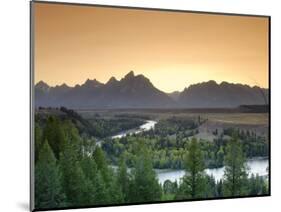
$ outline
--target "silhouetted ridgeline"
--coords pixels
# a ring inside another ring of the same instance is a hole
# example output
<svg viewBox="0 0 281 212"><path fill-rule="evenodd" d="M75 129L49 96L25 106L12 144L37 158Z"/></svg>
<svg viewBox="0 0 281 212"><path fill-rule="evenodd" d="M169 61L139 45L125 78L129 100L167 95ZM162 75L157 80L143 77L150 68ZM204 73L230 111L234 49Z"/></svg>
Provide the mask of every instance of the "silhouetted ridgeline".
<svg viewBox="0 0 281 212"><path fill-rule="evenodd" d="M42 81L38 82L35 86L35 106L52 107L57 107L64 106L70 108L77 109L114 108L112 109L123 108L235 108L241 105L264 105L268 104L268 89L261 88L256 86L252 87L246 85L223 82L219 84L214 81L209 81L191 85L180 92L175 92L168 94L158 89L151 83L149 79L142 75L136 75L131 71L119 81L113 77L106 83L101 83L96 80L88 80L83 84L70 87L65 84L58 86L52 87Z"/></svg>

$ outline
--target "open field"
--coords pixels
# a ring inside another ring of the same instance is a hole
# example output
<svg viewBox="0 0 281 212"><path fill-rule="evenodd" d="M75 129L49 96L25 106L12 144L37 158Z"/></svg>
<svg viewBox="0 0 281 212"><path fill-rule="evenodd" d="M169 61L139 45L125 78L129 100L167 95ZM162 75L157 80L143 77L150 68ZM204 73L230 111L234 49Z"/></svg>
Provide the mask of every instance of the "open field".
<svg viewBox="0 0 281 212"><path fill-rule="evenodd" d="M87 119L96 118L104 118L113 119L118 117L150 119L158 121L163 119L167 119L173 117L184 119L192 119L194 120L199 118L206 121L198 127L199 133L198 138L202 138L206 137L212 140L215 138L212 133L216 130L220 133L223 129L230 128L237 128L243 130L248 130L257 133L257 135L261 135L267 137L268 133L269 113L242 113L235 110L229 109L198 109L196 110L188 109L125 109L118 109L114 110L80 110L79 112L83 117Z"/></svg>
<svg viewBox="0 0 281 212"><path fill-rule="evenodd" d="M104 109L106 110L100 109L94 109L92 110L77 110L83 117L88 118L100 116L104 118L108 117L112 118L118 116L145 117L143 118L159 119L173 117L171 116L186 118L191 117L191 118L200 116L205 117L212 121L227 123L240 124L268 124L268 113L247 113L237 112L236 110L228 109L196 109L198 110L192 109Z"/></svg>

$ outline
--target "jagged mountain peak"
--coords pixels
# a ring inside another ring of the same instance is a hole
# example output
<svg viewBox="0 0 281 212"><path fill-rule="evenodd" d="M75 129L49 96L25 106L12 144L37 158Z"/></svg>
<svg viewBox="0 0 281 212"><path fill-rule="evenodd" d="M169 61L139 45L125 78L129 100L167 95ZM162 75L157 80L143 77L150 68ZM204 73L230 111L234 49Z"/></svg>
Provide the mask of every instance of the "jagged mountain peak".
<svg viewBox="0 0 281 212"><path fill-rule="evenodd" d="M92 80L88 78L85 82L86 83L82 84L82 86L87 87L98 87L104 84L100 82L95 79Z"/></svg>
<svg viewBox="0 0 281 212"><path fill-rule="evenodd" d="M131 71L124 76L124 79L128 79L136 77L135 76L134 71L131 70Z"/></svg>
<svg viewBox="0 0 281 212"><path fill-rule="evenodd" d="M38 90L40 90L42 92L48 92L50 89L51 88L48 84L41 80L42 81L40 81L35 85L35 89Z"/></svg>
<svg viewBox="0 0 281 212"><path fill-rule="evenodd" d="M48 84L41 80L42 81L37 82L35 86L38 87L49 87L49 85Z"/></svg>
<svg viewBox="0 0 281 212"><path fill-rule="evenodd" d="M60 84L62 85L56 85L55 88L66 88L64 89L72 88L65 83Z"/></svg>
<svg viewBox="0 0 281 212"><path fill-rule="evenodd" d="M119 81L114 77L111 77L106 84L113 84Z"/></svg>

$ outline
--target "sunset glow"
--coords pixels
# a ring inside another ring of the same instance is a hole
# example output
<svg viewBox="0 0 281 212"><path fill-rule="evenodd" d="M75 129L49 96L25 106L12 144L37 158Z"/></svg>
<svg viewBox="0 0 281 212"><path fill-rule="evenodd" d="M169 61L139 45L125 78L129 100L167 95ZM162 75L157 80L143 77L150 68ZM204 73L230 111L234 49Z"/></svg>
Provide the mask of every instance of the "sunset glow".
<svg viewBox="0 0 281 212"><path fill-rule="evenodd" d="M34 5L35 29L35 82L42 80L51 85L56 85L65 83L71 86L84 83L87 78L94 79L106 83L112 75L119 79L132 70L137 74L144 74L159 89L167 92L180 91L192 84L213 79L219 83L223 81L268 87L268 19L261 17L229 16L203 14L140 10L136 10L109 8L37 3Z"/></svg>

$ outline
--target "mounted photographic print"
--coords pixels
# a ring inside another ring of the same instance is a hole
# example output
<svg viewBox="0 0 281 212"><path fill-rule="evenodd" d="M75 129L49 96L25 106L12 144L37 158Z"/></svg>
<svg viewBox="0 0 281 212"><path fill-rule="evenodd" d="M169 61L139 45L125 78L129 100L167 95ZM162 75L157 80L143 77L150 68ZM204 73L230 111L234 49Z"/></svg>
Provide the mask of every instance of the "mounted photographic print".
<svg viewBox="0 0 281 212"><path fill-rule="evenodd" d="M68 3L32 1L31 8L31 210L66 209L186 201L265 196L270 195L270 16L201 12Z"/></svg>

